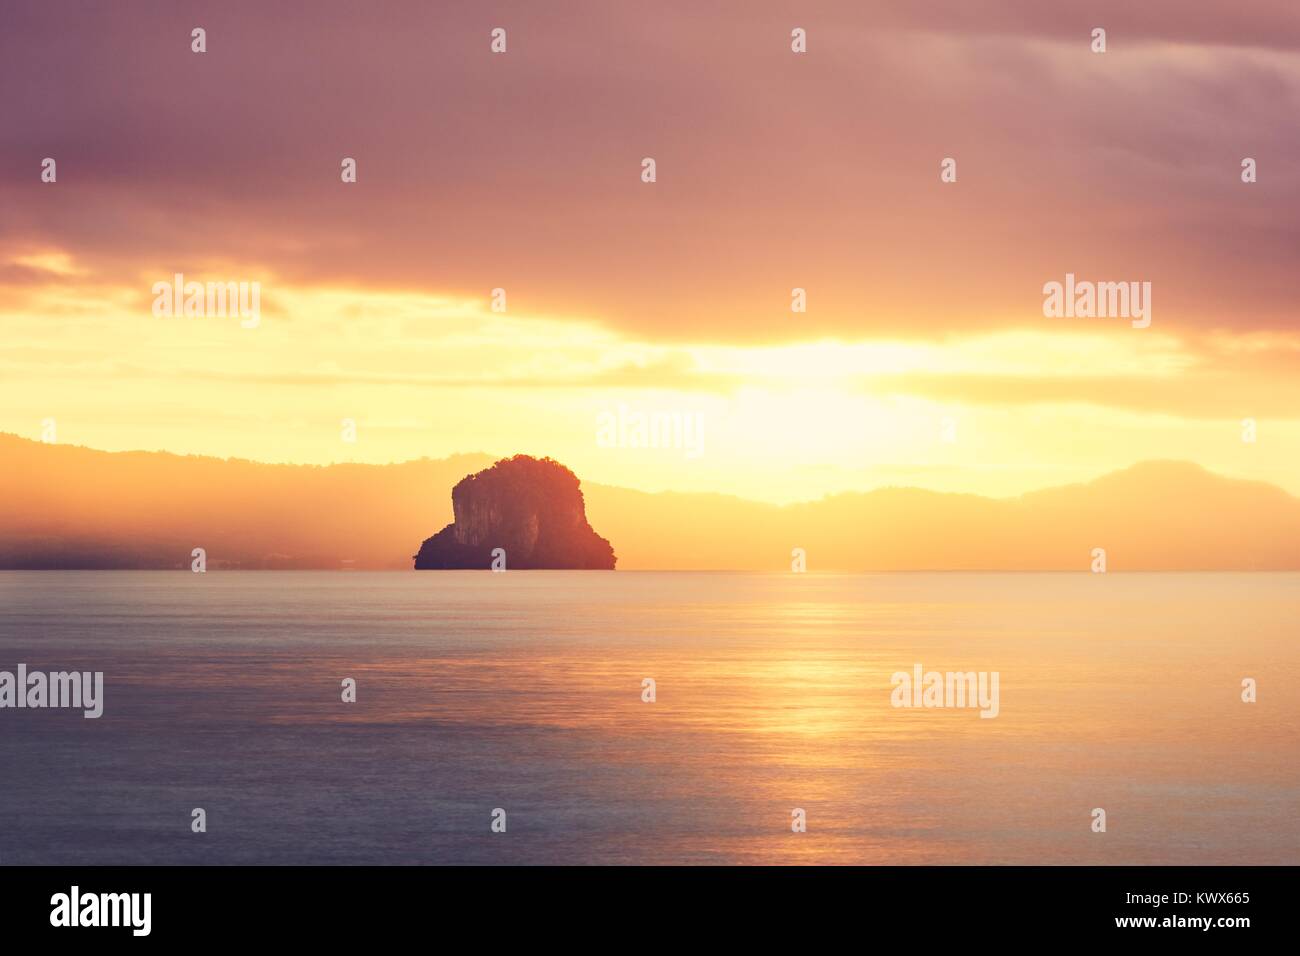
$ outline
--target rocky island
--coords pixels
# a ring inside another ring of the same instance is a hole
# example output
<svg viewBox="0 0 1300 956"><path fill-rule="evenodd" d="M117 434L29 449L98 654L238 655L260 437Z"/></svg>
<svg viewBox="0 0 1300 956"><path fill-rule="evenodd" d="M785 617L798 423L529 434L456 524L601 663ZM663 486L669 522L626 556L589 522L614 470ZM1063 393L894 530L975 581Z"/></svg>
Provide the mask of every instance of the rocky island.
<svg viewBox="0 0 1300 956"><path fill-rule="evenodd" d="M576 569L613 570L617 560L610 542L596 533L587 521L579 480L570 470L552 459L517 455L461 480L452 490L453 522L423 542L414 559L414 569L488 569L495 566L510 569Z"/></svg>

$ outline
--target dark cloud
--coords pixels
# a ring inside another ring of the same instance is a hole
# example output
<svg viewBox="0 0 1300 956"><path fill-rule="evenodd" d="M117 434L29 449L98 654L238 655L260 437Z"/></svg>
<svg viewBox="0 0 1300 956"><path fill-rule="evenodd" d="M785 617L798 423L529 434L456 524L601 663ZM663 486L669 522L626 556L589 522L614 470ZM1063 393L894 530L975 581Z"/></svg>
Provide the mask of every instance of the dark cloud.
<svg viewBox="0 0 1300 956"><path fill-rule="evenodd" d="M937 333L1040 322L1041 285L1072 271L1084 278L1152 281L1157 326L1259 328L1294 326L1300 194L1300 18L1288 2L900 3L563 3L85 3L8 0L0 8L0 241L5 249L63 248L96 276L123 276L234 263L297 283L321 282L481 296L497 285L510 289L512 311L592 318L645 338L718 341ZM342 156L357 158L361 182L344 187L337 174ZM1238 180L1242 156L1258 158L1261 181L1248 187ZM1087 49L1091 27L1106 27L1111 51L1100 57ZM809 55L788 52L790 27L809 29ZM508 28L509 54L488 53L488 30ZM809 313L790 315L791 287L808 288ZM188 34L198 24L208 31L208 53L191 54ZM59 160L58 185L38 182L42 157ZM939 184L939 160L958 158L958 183ZM641 157L657 158L659 183L638 182Z"/></svg>

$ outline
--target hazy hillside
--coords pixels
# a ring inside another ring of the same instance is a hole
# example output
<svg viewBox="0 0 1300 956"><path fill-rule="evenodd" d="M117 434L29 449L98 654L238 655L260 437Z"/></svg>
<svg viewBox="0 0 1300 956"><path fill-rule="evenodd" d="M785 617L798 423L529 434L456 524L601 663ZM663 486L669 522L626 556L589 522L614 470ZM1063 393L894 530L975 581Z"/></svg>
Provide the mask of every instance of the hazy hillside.
<svg viewBox="0 0 1300 956"><path fill-rule="evenodd" d="M1033 569L1086 570L1093 547L1105 547L1110 570L1300 569L1300 500L1270 485L1222 478L1185 462L1146 462L1086 484L1059 487L1005 500L901 488L840 495L809 503L780 507L720 496L651 494L593 485L587 488L588 514L594 526L614 543L621 567L789 568L791 547L805 548L809 570Z"/></svg>
<svg viewBox="0 0 1300 956"><path fill-rule="evenodd" d="M487 456L467 455L381 466L343 464L330 466L271 465L246 461L143 452L110 453L72 446L48 445L0 433L0 567L188 567L192 548L205 547L211 568L227 563L248 567L339 568L346 562L364 568L408 568L421 540L452 520L450 488L467 474L492 464Z"/></svg>
<svg viewBox="0 0 1300 956"><path fill-rule="evenodd" d="M582 482L590 523L616 550L619 568L789 569L791 548L805 548L809 570L880 569L1087 569L1092 547L1107 548L1110 569L1300 569L1300 501L1267 484L1226 479L1186 463L1150 461L1085 484L1043 490L1011 500L906 489L886 489L781 507L719 495L646 493ZM290 466L158 453L109 453L0 435L0 567L188 567L192 547L206 548L210 567L408 568L419 543L451 520L450 489L459 479L492 463L485 455L467 455L389 465Z"/></svg>

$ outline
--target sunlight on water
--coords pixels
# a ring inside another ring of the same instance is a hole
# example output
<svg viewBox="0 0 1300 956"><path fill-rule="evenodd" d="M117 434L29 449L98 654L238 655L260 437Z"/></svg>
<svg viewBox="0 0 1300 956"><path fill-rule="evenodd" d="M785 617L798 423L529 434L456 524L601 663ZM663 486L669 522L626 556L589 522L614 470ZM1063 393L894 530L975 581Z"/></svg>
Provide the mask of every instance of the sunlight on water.
<svg viewBox="0 0 1300 956"><path fill-rule="evenodd" d="M64 711L0 710L6 784L0 797L0 862L16 862L1299 863L1300 841L1292 821L1300 802L1297 737L1300 654L1295 638L1300 574L905 574L877 575L510 572L365 573L0 573L0 669L104 670L106 715L95 722ZM924 670L999 672L999 711L891 707L891 674ZM189 833L189 810L207 809L209 833ZM493 807L508 809L508 833L488 832ZM1242 678L1258 680L1259 703L1240 702ZM341 703L340 680L357 679L358 702ZM1107 809L1107 833L1090 832L1092 808ZM807 811L807 833L791 833L792 809ZM643 678L656 681L656 701L641 701Z"/></svg>

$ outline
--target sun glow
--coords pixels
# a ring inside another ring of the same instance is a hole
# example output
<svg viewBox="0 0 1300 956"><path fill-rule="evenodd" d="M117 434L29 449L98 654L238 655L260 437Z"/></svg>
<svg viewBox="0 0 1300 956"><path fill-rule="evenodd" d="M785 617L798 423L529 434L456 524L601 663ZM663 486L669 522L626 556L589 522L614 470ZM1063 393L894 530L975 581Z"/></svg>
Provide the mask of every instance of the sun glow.
<svg viewBox="0 0 1300 956"><path fill-rule="evenodd" d="M0 408L8 429L35 437L41 420L58 419L61 440L110 450L155 449L272 461L378 463L475 451L501 455L524 451L557 456L589 480L649 490L711 490L782 503L895 483L1004 496L1062 481L1082 480L1146 457L1187 458L1298 490L1290 451L1300 433L1292 413L1268 423L1270 441L1242 448L1232 398L1263 419L1272 410L1252 401L1264 391L1277 404L1297 386L1269 364L1279 347L1295 349L1300 337L1273 333L1266 349L1211 337L1192 343L1158 329L1085 332L1026 328L930 339L816 340L740 343L641 341L592 319L492 310L489 299L405 291L286 283L264 269L245 269L263 283L262 322L245 329L237 317L156 317L150 310L148 269L134 284L106 281L65 252L47 250L10 258L35 278L0 297L7 347L0 359ZM689 448L625 437L614 443L600 438L600 423L612 418L700 422ZM354 421L355 441L340 440L342 421ZM1222 408L1205 407L1208 383Z"/></svg>

